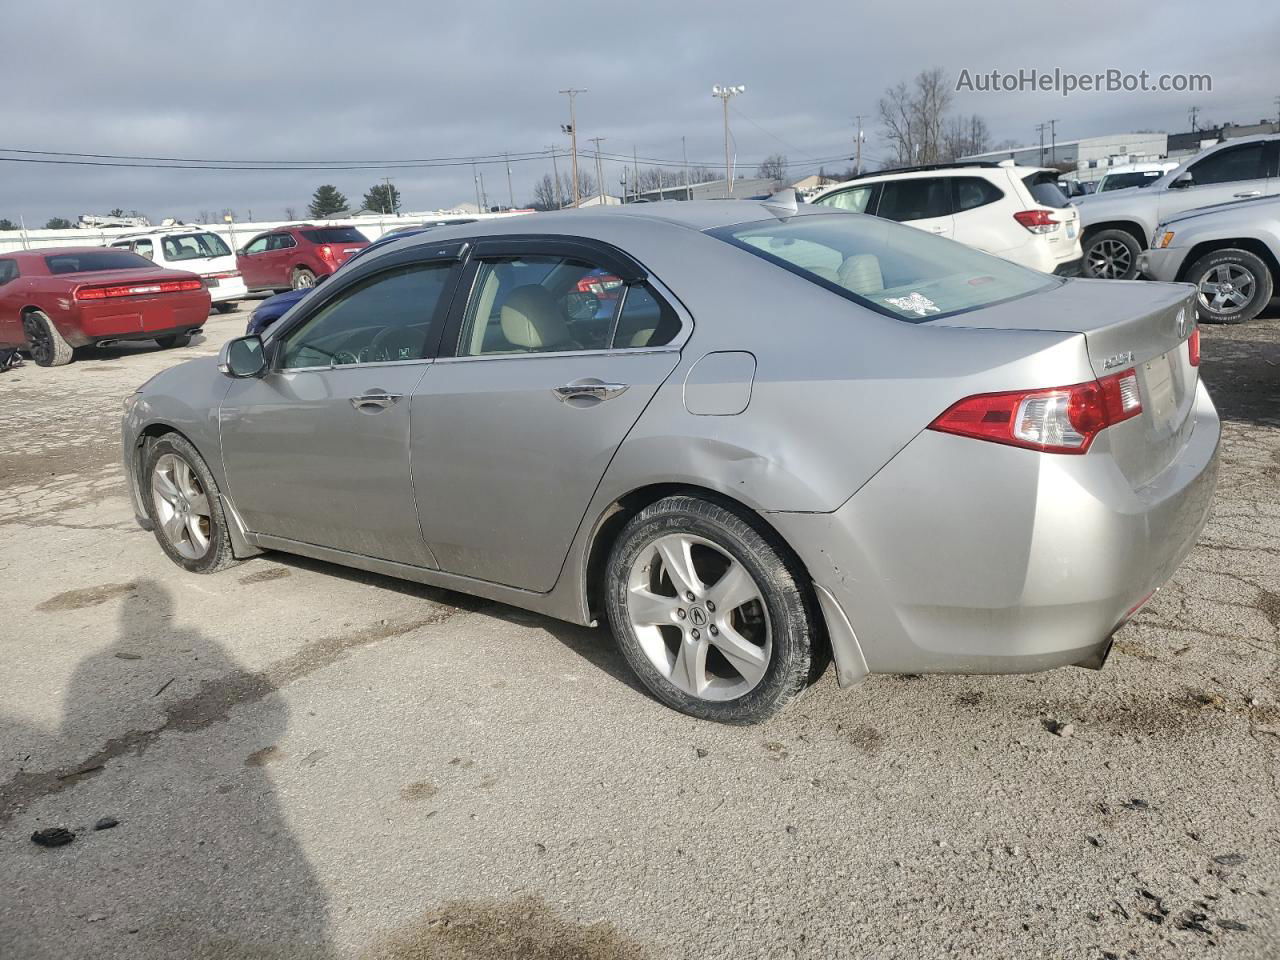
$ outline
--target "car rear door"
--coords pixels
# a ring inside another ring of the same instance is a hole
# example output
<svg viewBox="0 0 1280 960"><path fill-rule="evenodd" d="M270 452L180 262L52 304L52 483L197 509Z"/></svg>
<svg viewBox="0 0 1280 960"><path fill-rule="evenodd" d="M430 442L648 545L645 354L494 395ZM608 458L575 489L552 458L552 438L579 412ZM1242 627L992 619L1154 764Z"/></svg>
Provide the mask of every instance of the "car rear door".
<svg viewBox="0 0 1280 960"><path fill-rule="evenodd" d="M882 182L879 201L875 212L877 216L903 223L950 239L954 232L954 220L952 210L952 194L949 178L935 177L905 177Z"/></svg>
<svg viewBox="0 0 1280 960"><path fill-rule="evenodd" d="M412 399L412 471L423 532L443 571L539 592L551 590L590 500L613 455L654 394L675 367L691 322L643 269L612 248L585 240L489 240L478 244L461 286L470 296L458 298L439 358ZM601 309L601 277L618 277L625 285L613 309Z"/></svg>
<svg viewBox="0 0 1280 960"><path fill-rule="evenodd" d="M417 384L427 376L457 278L460 243L380 258L323 292L308 309L268 341L271 369L260 378L233 381L219 412L223 457L233 500L246 525L255 533L365 556L428 567L436 566L419 528L409 468L410 398Z"/></svg>

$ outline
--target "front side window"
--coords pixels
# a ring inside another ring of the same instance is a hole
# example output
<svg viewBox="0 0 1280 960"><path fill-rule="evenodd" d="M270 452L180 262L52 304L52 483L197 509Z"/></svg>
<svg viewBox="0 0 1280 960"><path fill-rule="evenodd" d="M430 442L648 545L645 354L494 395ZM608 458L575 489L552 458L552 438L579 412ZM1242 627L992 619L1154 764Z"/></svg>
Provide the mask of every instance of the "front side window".
<svg viewBox="0 0 1280 960"><path fill-rule="evenodd" d="M851 188L827 195L814 201L815 205L829 206L838 209L859 213L867 212L868 205L874 190L874 185L865 185Z"/></svg>
<svg viewBox="0 0 1280 960"><path fill-rule="evenodd" d="M928 233L880 219L837 215L815 215L722 227L709 233L845 297L884 314L910 322L922 322L989 305L1059 285L1062 281Z"/></svg>
<svg viewBox="0 0 1280 960"><path fill-rule="evenodd" d="M290 369L420 360L426 357L431 334L439 318L453 272L453 263L405 265L380 273L340 293L297 328L285 334L280 367Z"/></svg>
<svg viewBox="0 0 1280 960"><path fill-rule="evenodd" d="M1257 142L1233 148L1223 149L1192 165L1189 169L1194 184L1199 185L1259 179L1264 176L1263 167L1264 142Z"/></svg>
<svg viewBox="0 0 1280 960"><path fill-rule="evenodd" d="M166 261L177 261L230 256L230 250L219 236L209 233L203 233L185 236L163 237L162 244Z"/></svg>
<svg viewBox="0 0 1280 960"><path fill-rule="evenodd" d="M266 251L268 242L272 237L264 235L256 238L249 243L244 249L245 255L252 255L261 253Z"/></svg>
<svg viewBox="0 0 1280 960"><path fill-rule="evenodd" d="M911 178L899 180L886 181L882 186L882 192L877 211L879 217L901 222L943 217L951 214L950 182L944 178Z"/></svg>

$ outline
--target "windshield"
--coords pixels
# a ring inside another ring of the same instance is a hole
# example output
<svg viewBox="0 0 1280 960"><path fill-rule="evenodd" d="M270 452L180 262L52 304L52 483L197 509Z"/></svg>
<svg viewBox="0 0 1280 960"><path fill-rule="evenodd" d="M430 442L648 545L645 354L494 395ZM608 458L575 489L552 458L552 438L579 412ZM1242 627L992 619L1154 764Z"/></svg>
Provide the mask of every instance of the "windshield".
<svg viewBox="0 0 1280 960"><path fill-rule="evenodd" d="M302 235L312 243L321 244L327 243L331 244L338 243L367 243L367 238L354 227L328 227L300 231Z"/></svg>
<svg viewBox="0 0 1280 960"><path fill-rule="evenodd" d="M1154 182L1162 176L1161 171L1144 171L1124 173L1110 174L1104 177L1097 192L1106 192L1135 186L1144 187Z"/></svg>
<svg viewBox="0 0 1280 960"><path fill-rule="evenodd" d="M230 256L232 252L221 238L211 232L191 235L167 236L161 240L166 261L178 261Z"/></svg>
<svg viewBox="0 0 1280 960"><path fill-rule="evenodd" d="M57 275L86 272L146 268L155 267L151 261L134 253L122 250L101 250L52 255L44 257L49 273Z"/></svg>
<svg viewBox="0 0 1280 960"><path fill-rule="evenodd" d="M836 214L797 217L736 225L713 230L709 233L876 311L913 323L935 319L1001 302L1059 285L1062 281L914 228L864 215Z"/></svg>

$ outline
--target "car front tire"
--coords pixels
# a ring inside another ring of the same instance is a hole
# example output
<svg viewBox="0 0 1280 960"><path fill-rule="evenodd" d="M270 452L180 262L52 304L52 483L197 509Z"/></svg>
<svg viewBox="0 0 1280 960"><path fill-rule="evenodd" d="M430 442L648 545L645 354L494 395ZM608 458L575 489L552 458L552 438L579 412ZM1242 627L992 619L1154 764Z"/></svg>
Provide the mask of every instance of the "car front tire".
<svg viewBox="0 0 1280 960"><path fill-rule="evenodd" d="M797 561L773 532L730 507L698 497L675 495L650 505L630 520L613 546L606 571L607 612L616 639L631 668L659 701L690 716L730 724L756 723L768 718L801 692L812 678L817 659L817 616Z"/></svg>
<svg viewBox="0 0 1280 960"><path fill-rule="evenodd" d="M143 471L148 510L154 525L154 534L162 549L176 564L193 573L212 573L236 564L217 485L205 461L191 444L178 434L170 433L155 442L146 455Z"/></svg>
<svg viewBox="0 0 1280 960"><path fill-rule="evenodd" d="M23 318L23 329L28 345L28 351L32 359L38 366L47 367L61 366L70 363L73 357L73 348L62 336L48 316L41 310L31 310Z"/></svg>
<svg viewBox="0 0 1280 960"><path fill-rule="evenodd" d="M191 342L191 334L180 334L160 337L155 340L161 348L168 349L188 346Z"/></svg>
<svg viewBox="0 0 1280 960"><path fill-rule="evenodd" d="M1184 278L1196 285L1199 317L1202 322L1238 324L1251 320L1264 310L1272 296L1274 282L1269 268L1258 256L1244 249L1229 248L1209 253L1195 262Z"/></svg>
<svg viewBox="0 0 1280 960"><path fill-rule="evenodd" d="M1121 229L1106 229L1090 236L1083 248L1083 275L1092 278L1129 280L1138 276L1138 259L1141 252L1141 244L1133 234Z"/></svg>
<svg viewBox="0 0 1280 960"><path fill-rule="evenodd" d="M213 304L214 310L220 314L227 314L231 313L236 309L237 305L235 302L221 302Z"/></svg>

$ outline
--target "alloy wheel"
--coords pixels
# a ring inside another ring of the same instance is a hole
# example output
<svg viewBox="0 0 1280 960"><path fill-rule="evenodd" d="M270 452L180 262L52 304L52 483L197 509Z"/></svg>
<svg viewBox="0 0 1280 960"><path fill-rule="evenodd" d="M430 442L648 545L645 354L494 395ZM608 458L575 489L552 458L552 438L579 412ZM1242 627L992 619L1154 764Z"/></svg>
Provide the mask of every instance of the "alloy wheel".
<svg viewBox="0 0 1280 960"><path fill-rule="evenodd" d="M156 461L152 474L151 483L156 521L171 545L186 560L200 560L211 547L212 523L212 505L195 472L187 461L174 454L165 454Z"/></svg>
<svg viewBox="0 0 1280 960"><path fill-rule="evenodd" d="M54 355L54 347L51 335L43 322L36 316L29 315L23 319L23 330L29 345L29 349L33 360L39 365L45 366L50 364Z"/></svg>
<svg viewBox="0 0 1280 960"><path fill-rule="evenodd" d="M641 649L661 675L684 693L706 700L729 700L743 696L759 684L767 672L772 656L772 630L762 591L745 567L714 542L691 534L677 533L660 537L640 552L630 567L626 600L627 615Z"/></svg>
<svg viewBox="0 0 1280 960"><path fill-rule="evenodd" d="M293 289L297 290L302 289L307 289L315 286L316 282L315 276L307 270L299 270L294 273L292 279Z"/></svg>
<svg viewBox="0 0 1280 960"><path fill-rule="evenodd" d="M1125 277L1129 272L1133 264L1132 254L1128 246L1118 240L1103 240L1093 245L1089 251L1088 260L1091 276L1098 278L1114 279Z"/></svg>
<svg viewBox="0 0 1280 960"><path fill-rule="evenodd" d="M1202 306L1220 316L1227 316L1238 313L1250 303L1254 296L1256 285L1256 278L1251 271L1238 264L1220 264L1213 267L1202 276L1198 283L1199 299Z"/></svg>

